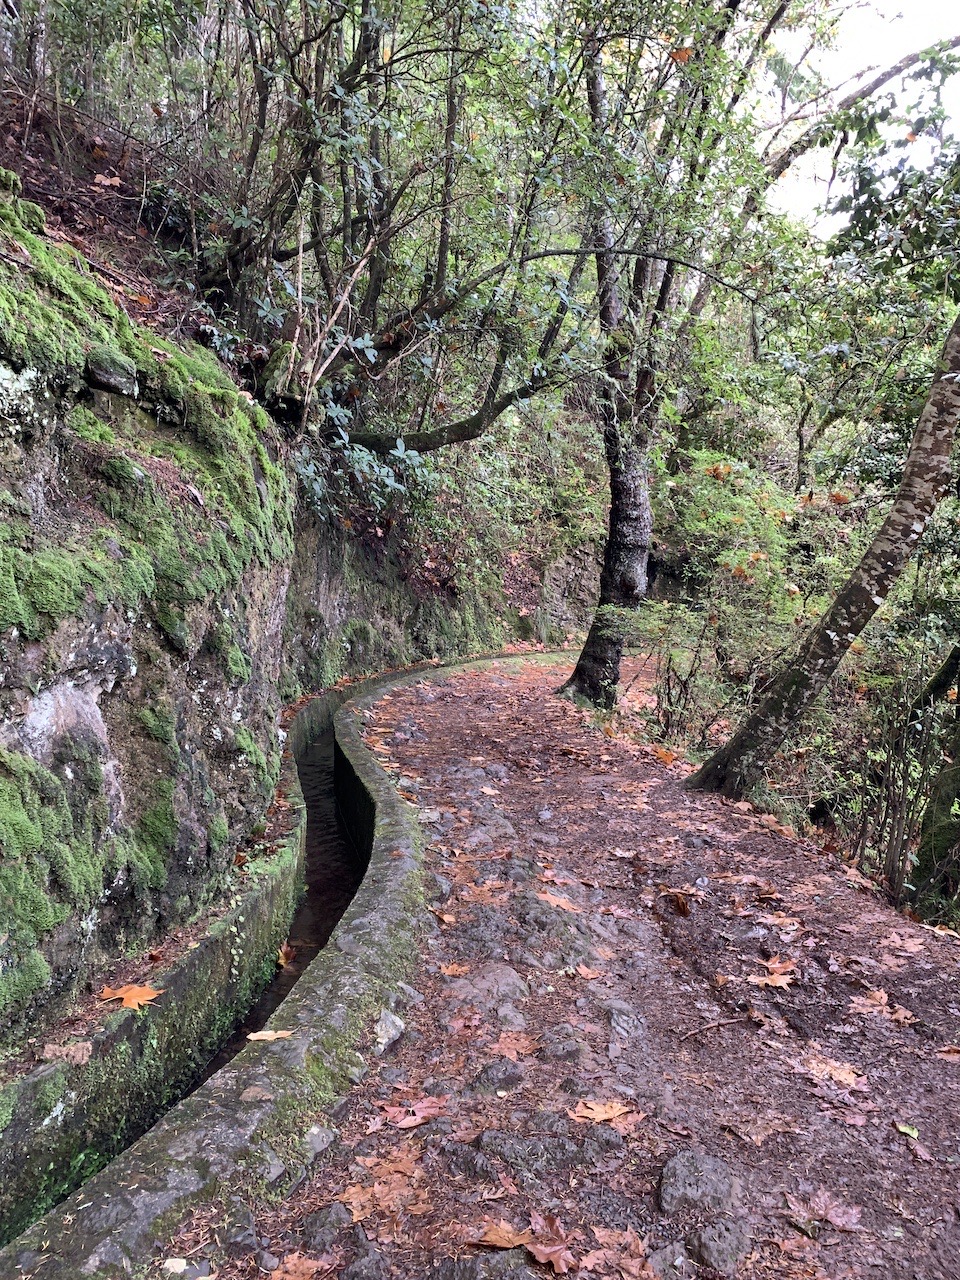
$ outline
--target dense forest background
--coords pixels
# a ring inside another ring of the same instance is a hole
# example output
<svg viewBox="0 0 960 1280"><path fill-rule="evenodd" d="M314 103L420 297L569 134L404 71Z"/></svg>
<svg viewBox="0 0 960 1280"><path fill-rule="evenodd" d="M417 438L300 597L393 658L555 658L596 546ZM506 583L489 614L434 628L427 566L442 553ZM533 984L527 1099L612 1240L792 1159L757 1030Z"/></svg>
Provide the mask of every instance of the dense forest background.
<svg viewBox="0 0 960 1280"><path fill-rule="evenodd" d="M949 47L914 51L836 91L812 69L843 8L820 0L718 0L528 4L279 0L21 2L0 13L4 160L66 241L82 248L140 326L212 349L246 399L271 415L305 507L391 557L420 591L444 601L514 588L518 626L535 639L556 638L522 588L548 550L601 547L600 604L570 688L614 717L620 656L627 645L655 655L658 675L648 726L668 750L707 755L768 698L782 668L796 676L820 617L850 586L894 505L910 445L923 496L864 616L816 659L824 670L750 767L712 781L738 794L743 788L798 827L820 823L850 858L928 918L955 922L960 901L959 512L952 475L954 354L940 357L960 300L956 267L960 158L938 95L959 64ZM824 155L843 228L826 241L770 199L782 177L813 150ZM5 247L5 307L12 312L22 257ZM115 363L98 378L115 391L138 372ZM817 703L807 705L842 658L844 663ZM940 437L915 434L936 416Z"/></svg>

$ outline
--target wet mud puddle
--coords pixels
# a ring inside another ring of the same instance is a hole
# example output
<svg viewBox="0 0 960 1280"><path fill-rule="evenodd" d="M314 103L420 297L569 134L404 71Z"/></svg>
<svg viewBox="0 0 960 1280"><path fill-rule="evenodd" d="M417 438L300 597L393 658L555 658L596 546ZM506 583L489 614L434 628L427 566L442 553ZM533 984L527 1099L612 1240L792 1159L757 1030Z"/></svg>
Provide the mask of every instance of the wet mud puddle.
<svg viewBox="0 0 960 1280"><path fill-rule="evenodd" d="M324 947L363 879L368 859L355 848L339 816L334 786L334 738L332 729L315 740L298 761L298 772L307 814L305 862L305 892L290 925L288 944L295 953L274 977L223 1046L204 1068L195 1089L243 1049L251 1032L261 1030L315 956Z"/></svg>

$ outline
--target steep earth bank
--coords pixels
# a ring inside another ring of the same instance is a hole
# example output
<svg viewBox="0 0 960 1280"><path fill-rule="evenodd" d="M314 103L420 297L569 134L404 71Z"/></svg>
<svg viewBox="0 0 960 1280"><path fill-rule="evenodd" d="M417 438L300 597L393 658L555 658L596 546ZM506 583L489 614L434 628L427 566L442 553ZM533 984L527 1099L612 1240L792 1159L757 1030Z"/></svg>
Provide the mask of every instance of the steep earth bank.
<svg viewBox="0 0 960 1280"><path fill-rule="evenodd" d="M73 246L47 233L42 210L21 198L17 176L0 171L0 761L0 1042L10 1047L41 1028L110 957L137 950L224 897L231 888L237 844L257 835L279 774L279 710L284 700L348 674L497 646L519 622L504 589L453 594L406 581L388 540L371 548L336 519L308 513L298 502L290 443L209 352L134 325ZM574 576L586 605L594 563L589 546L546 572L558 587ZM558 606L547 590L537 605L544 629L578 624L577 607Z"/></svg>

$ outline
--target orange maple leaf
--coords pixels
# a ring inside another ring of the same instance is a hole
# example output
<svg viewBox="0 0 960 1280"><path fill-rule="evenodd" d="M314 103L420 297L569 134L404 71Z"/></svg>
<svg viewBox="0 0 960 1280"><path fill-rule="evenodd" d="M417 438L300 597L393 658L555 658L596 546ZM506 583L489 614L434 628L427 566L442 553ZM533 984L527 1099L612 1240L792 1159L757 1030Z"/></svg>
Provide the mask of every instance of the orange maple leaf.
<svg viewBox="0 0 960 1280"><path fill-rule="evenodd" d="M633 1106L617 1101L602 1101L586 1099L579 1101L574 1109L567 1109L567 1116L581 1123L591 1122L596 1123L606 1122L622 1116L634 1110Z"/></svg>
<svg viewBox="0 0 960 1280"><path fill-rule="evenodd" d="M142 986L134 984L128 984L116 989L111 989L105 985L97 998L102 1001L120 1000L122 1007L138 1010L150 1003L163 993L163 989L158 990L148 986Z"/></svg>

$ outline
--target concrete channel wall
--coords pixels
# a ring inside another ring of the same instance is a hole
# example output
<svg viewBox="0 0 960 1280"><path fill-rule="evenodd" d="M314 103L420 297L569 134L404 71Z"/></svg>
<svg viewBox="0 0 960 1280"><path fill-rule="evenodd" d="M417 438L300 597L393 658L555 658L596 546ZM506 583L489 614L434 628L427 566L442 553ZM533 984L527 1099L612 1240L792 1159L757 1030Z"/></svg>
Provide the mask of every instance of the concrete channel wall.
<svg viewBox="0 0 960 1280"><path fill-rule="evenodd" d="M329 692L302 707L289 727L289 746L295 758L334 721L336 788L345 819L358 846L371 850L367 875L324 950L314 959L268 1022L268 1029L288 1033L273 1041L249 1042L236 1057L160 1119L152 1129L0 1252L0 1280L23 1277L40 1280L104 1280L135 1276L152 1254L153 1246L193 1208L237 1191L271 1187L281 1191L295 1184L334 1136L323 1124L325 1110L358 1076L364 1063L356 1047L384 1007L392 1004L414 952L422 897L418 830L413 809L398 796L391 782L361 741L359 715L393 679L368 681ZM200 983L211 993L222 976L216 966L165 974L157 983L173 993ZM234 925L255 913L271 914L274 889L266 876L232 913ZM159 1002L133 1024L140 1035L156 1035ZM292 885L299 873L298 857L291 853ZM124 1083L120 1076L110 1086L123 1099ZM224 920L229 949L237 940ZM293 838L302 852L302 822Z"/></svg>

